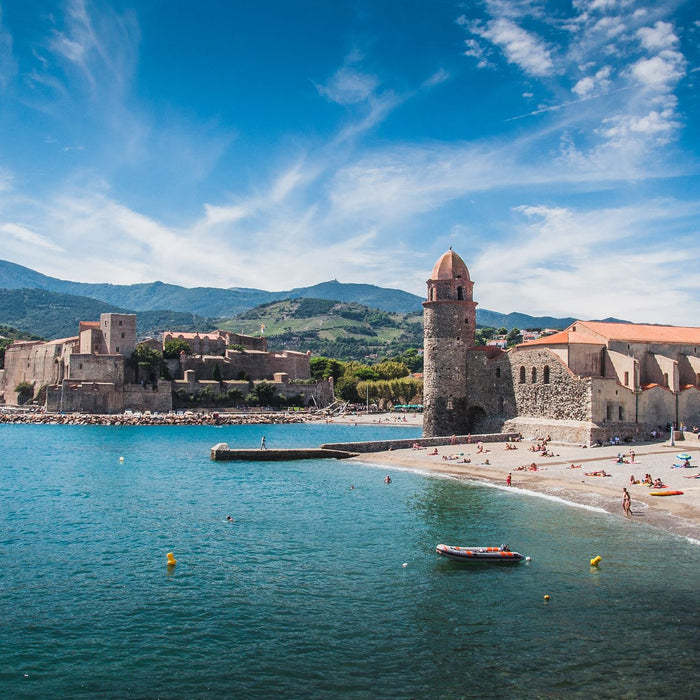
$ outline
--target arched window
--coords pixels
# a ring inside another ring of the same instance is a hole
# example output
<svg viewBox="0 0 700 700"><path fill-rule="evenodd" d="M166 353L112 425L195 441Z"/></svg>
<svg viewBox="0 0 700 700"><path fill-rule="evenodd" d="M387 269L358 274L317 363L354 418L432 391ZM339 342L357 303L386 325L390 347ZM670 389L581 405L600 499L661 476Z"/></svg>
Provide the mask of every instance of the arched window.
<svg viewBox="0 0 700 700"><path fill-rule="evenodd" d="M533 384L537 382L537 370L534 366L531 371L531 381Z"/></svg>
<svg viewBox="0 0 700 700"><path fill-rule="evenodd" d="M548 365L545 365L543 371L543 383L548 384L550 381L550 369Z"/></svg>
<svg viewBox="0 0 700 700"><path fill-rule="evenodd" d="M521 366L519 371L520 377L520 383L523 384L526 382L526 371L524 366Z"/></svg>

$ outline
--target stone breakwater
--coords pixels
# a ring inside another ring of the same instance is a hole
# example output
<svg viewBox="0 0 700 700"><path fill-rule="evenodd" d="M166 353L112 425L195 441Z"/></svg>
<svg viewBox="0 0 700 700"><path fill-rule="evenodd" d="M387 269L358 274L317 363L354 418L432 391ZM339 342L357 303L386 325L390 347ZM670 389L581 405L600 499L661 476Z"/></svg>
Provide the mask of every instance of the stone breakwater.
<svg viewBox="0 0 700 700"><path fill-rule="evenodd" d="M307 414L269 413L213 413L208 413L139 415L119 414L56 414L34 413L16 413L0 414L0 423L25 424L90 425L138 426L187 425L231 425L254 424L288 424L309 422L318 419Z"/></svg>

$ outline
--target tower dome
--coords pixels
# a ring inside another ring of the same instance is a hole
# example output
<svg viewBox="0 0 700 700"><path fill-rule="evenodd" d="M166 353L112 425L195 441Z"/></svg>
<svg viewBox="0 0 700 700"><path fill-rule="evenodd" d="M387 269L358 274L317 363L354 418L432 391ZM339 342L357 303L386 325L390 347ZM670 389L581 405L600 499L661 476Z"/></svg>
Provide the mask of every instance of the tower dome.
<svg viewBox="0 0 700 700"><path fill-rule="evenodd" d="M435 264L430 277L431 280L444 280L461 279L466 282L470 281L469 271L466 265L460 256L450 248L439 259Z"/></svg>

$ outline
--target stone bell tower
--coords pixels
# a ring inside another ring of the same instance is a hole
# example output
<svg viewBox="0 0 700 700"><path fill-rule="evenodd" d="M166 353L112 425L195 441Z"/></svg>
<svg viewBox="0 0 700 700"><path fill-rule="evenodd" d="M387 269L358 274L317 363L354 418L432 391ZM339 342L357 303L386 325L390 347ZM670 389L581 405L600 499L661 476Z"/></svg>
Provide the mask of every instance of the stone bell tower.
<svg viewBox="0 0 700 700"><path fill-rule="evenodd" d="M423 435L427 437L463 434L466 428L468 403L466 373L467 351L475 344L476 312L477 303L473 301L473 286L467 267L461 258L450 248L436 263L427 284L428 290L427 301L423 303L424 311L424 346Z"/></svg>

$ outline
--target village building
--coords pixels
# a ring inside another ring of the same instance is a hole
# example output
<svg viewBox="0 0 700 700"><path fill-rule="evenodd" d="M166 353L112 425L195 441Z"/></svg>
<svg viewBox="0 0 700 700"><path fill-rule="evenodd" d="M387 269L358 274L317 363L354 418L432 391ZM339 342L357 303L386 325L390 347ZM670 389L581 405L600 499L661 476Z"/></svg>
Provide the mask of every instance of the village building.
<svg viewBox="0 0 700 700"><path fill-rule="evenodd" d="M700 425L700 328L583 321L577 321L564 330L508 349L475 346L476 305L473 299L473 284L464 261L451 248L438 260L427 283L428 295L424 307L424 435L435 436L503 431L545 436L564 442L591 444L616 438L631 440L645 438L653 431L668 429L671 425Z"/></svg>

